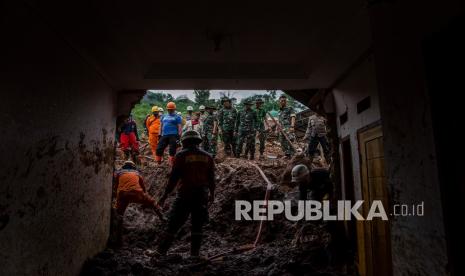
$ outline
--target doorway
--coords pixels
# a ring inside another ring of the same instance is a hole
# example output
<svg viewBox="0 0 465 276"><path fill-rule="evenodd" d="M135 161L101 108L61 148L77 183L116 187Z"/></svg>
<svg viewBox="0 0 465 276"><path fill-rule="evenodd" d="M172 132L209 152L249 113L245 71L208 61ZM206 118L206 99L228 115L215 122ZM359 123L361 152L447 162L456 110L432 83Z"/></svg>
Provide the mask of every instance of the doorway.
<svg viewBox="0 0 465 276"><path fill-rule="evenodd" d="M362 190L362 199L366 202L363 206L363 214L365 218L369 208L374 200L381 200L387 210L388 202L388 195L384 165L384 158L383 135L381 126L379 123L374 126L362 129L358 133L358 137L360 153L360 166ZM389 222L376 219L372 221L357 221L358 251L358 267L360 275L392 275L392 266L390 242Z"/></svg>

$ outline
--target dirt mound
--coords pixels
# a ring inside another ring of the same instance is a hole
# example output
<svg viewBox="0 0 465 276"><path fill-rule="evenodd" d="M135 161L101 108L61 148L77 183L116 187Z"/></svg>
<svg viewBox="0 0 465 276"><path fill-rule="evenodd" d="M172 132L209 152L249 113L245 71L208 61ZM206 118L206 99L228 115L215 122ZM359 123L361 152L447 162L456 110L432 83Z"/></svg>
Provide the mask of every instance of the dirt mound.
<svg viewBox="0 0 465 276"><path fill-rule="evenodd" d="M330 254L327 248L331 240L331 236L323 223L293 223L281 216L275 217L274 221L265 222L261 238L257 247L253 250L237 254L227 254L223 257L209 262L188 259L190 244L190 226L188 222L179 232L176 240L167 257L162 260L152 260L143 254L145 250L155 248L155 243L163 228L162 224L154 214L135 205L129 205L124 220L124 245L117 249L107 249L88 261L83 268L82 275L240 275L340 275L337 270L330 266ZM215 202L210 208L210 221L205 227L202 254L206 256L214 256L238 246L254 243L260 222L254 221L236 221L234 212L235 208L235 200L264 200L266 188L265 182L251 162L257 164L274 185L271 195L271 199L297 198L297 189L286 185L281 185L282 177L288 169L287 162L280 159L276 153L280 150L274 145L270 145L266 154L272 157L262 161L248 161L244 159L226 158L219 152L217 167L217 185ZM162 193L166 183L168 168L165 162L161 167L149 160L142 170L149 193L158 199Z"/></svg>

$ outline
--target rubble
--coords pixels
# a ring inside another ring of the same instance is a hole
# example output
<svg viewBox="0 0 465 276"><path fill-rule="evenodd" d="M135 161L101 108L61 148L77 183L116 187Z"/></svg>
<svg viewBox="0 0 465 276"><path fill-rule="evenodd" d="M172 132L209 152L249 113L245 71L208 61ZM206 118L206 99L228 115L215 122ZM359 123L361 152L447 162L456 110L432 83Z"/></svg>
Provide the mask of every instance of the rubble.
<svg viewBox="0 0 465 276"><path fill-rule="evenodd" d="M344 269L331 263L331 254L328 246L331 242L331 236L328 232L324 223L314 222L301 222L297 223L286 220L283 215L276 217L274 221L265 222L261 237L256 248L240 253L230 253L210 261L202 261L189 258L190 240L190 224L188 223L179 231L177 238L167 257L160 260L152 259L143 253L148 249L154 249L157 239L163 228L162 224L155 214L138 206L131 204L128 208L124 217L123 246L117 249L108 248L93 258L87 261L82 270L82 275L262 275L344 275ZM298 190L283 180L292 164L303 161L307 162L304 157L296 157L290 161L283 159L280 148L269 142L265 160L248 161L248 160L225 157L220 149L217 159L217 185L215 202L210 208L210 222L205 226L204 237L201 254L208 257L230 251L234 248L254 243L260 221L235 221L234 206L236 199L245 200L263 200L267 185L255 167L249 162L255 162L274 185L270 199L298 198ZM169 170L167 162L157 165L147 157L142 170L149 193L158 199L163 191ZM150 155L147 149L143 154ZM173 196L168 200L173 200Z"/></svg>

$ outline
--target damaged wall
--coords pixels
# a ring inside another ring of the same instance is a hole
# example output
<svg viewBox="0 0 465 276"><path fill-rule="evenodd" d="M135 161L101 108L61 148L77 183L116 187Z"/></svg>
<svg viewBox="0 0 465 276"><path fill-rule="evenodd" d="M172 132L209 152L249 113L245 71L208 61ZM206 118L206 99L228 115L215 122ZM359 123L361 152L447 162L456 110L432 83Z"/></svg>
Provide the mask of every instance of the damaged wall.
<svg viewBox="0 0 465 276"><path fill-rule="evenodd" d="M380 120L379 102L378 97L376 83L376 79L372 57L370 55L366 60L353 69L341 83L333 89L332 93L334 100L337 118L338 135L340 140L350 136L351 146L355 196L357 200L362 199L361 179L360 170L360 163L358 151L358 138L357 131ZM360 113L357 112L357 104L368 97L370 97L370 108ZM344 114L347 111L347 122L341 125L340 116ZM342 190L344 199L346 194L345 187L344 178L342 178ZM341 148L339 144L340 157L342 155ZM345 168L341 168L341 172Z"/></svg>
<svg viewBox="0 0 465 276"><path fill-rule="evenodd" d="M76 275L87 257L92 256L104 248L108 235L109 227L114 143L113 139L116 101L112 90L88 63L69 45L19 2L14 3L5 4L6 11L2 11L1 26L3 42L12 41L16 43L2 43L0 53L2 62L0 78L0 90L3 97L0 124L4 127L0 147L0 247L0 275Z"/></svg>
<svg viewBox="0 0 465 276"><path fill-rule="evenodd" d="M391 222L391 236L393 267L393 275L447 275L449 269L440 188L439 184L430 105L426 83L422 45L424 39L449 21L463 9L463 1L433 1L429 2L415 1L408 2L390 1L373 2L370 9L372 30L374 41L374 56L384 135L384 145L387 181L393 203L411 204L425 202L424 217L412 216L394 218Z"/></svg>

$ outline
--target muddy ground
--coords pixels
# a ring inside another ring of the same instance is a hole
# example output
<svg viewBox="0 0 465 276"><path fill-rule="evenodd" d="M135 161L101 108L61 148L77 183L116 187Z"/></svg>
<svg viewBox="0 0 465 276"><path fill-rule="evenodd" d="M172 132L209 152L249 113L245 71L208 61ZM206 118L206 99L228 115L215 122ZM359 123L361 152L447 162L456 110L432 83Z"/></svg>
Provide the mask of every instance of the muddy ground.
<svg viewBox="0 0 465 276"><path fill-rule="evenodd" d="M189 259L190 245L190 227L189 222L181 229L173 246L163 260L152 259L144 254L146 250L155 248L157 239L164 226L155 214L132 203L127 209L124 219L124 245L117 249L108 248L93 258L87 261L82 270L82 275L349 275L353 267L346 264L341 244L336 244L334 235L330 234L331 225L315 222L297 223L288 221L283 216L275 217L274 221L265 222L261 238L256 248L248 252L228 254L221 258L208 262ZM260 200L265 197L266 183L255 168L246 159L225 158L220 149L216 170L217 185L215 202L210 208L210 220L205 229L201 255L208 257L230 250L235 247L254 243L259 226L259 221L236 221L234 213L235 200ZM299 157L291 161L283 159L279 146L269 142L265 160L251 161L256 163L274 185L270 199L291 199L298 197L298 189L289 184L290 164L303 161ZM147 158L142 170L149 193L157 199L162 194L169 170L166 162L159 166ZM147 147L143 154L150 156ZM116 167L121 166L121 162L117 162Z"/></svg>

